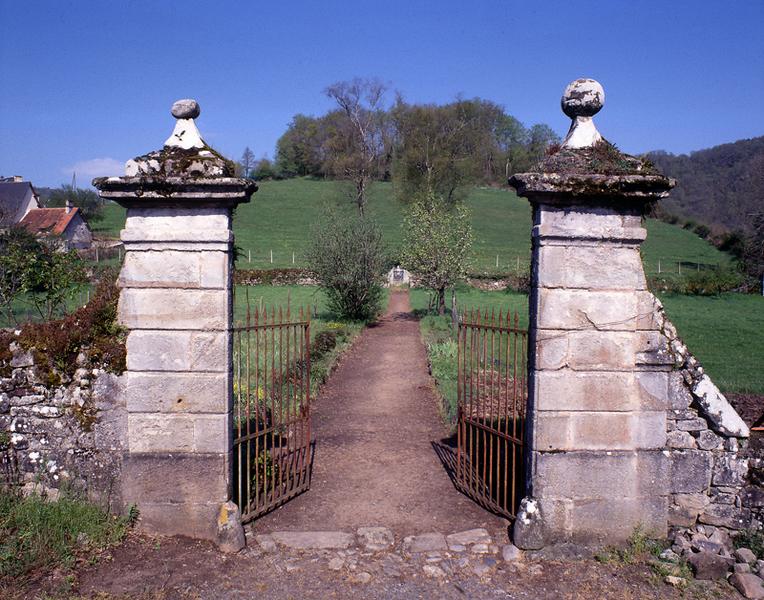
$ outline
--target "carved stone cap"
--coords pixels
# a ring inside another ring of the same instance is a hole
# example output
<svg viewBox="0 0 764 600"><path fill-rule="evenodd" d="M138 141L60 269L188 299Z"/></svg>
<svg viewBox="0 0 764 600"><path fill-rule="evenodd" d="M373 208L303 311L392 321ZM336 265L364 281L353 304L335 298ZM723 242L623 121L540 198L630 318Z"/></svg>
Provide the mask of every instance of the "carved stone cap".
<svg viewBox="0 0 764 600"><path fill-rule="evenodd" d="M251 196L257 189L256 183L252 179L230 177L198 178L191 179L183 177L101 177L93 180L93 184L99 191L101 198L112 200L126 207L155 206L200 206L204 205L227 206L235 206L240 203L249 202Z"/></svg>
<svg viewBox="0 0 764 600"><path fill-rule="evenodd" d="M102 198L114 200L126 206L131 205L192 203L202 202L233 205L249 201L251 194L258 190L254 180L235 177L235 165L208 145L202 138L195 122L201 111L198 103L193 98L175 101L170 112L176 120L175 128L160 150L154 151L127 161L124 177L103 177L94 179L93 184L99 191Z"/></svg>
<svg viewBox="0 0 764 600"><path fill-rule="evenodd" d="M662 175L620 175L545 173L521 173L512 177L509 182L517 191L518 195L551 203L558 201L569 203L599 203L616 204L620 202L639 201L650 202L668 195L670 189L675 186L675 181Z"/></svg>
<svg viewBox="0 0 764 600"><path fill-rule="evenodd" d="M599 83L591 79L578 79L567 86L561 101L562 110L571 118L571 126L567 136L559 148L554 149L529 172L516 174L510 178L509 184L517 190L519 195L533 199L538 196L543 196L545 201L552 200L585 203L587 198L598 203L618 203L624 201L652 202L667 195L676 182L660 173L648 160L622 153L619 149L603 138L594 125L593 117L604 105L604 90Z"/></svg>

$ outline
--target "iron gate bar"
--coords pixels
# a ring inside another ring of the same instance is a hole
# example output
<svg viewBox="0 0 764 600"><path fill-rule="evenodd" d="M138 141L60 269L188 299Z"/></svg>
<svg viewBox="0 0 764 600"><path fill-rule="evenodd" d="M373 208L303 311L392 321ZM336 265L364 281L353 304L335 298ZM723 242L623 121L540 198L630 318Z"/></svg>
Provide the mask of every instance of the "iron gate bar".
<svg viewBox="0 0 764 600"><path fill-rule="evenodd" d="M513 321L508 310L506 314L491 309L491 313L471 310L468 316L460 315L457 337L458 352L457 356L458 374L457 384L458 406L456 482L459 489L479 503L496 512L510 518L514 517L518 501L518 483L522 484L524 419L527 395L526 375L527 331L519 328L519 316L515 312Z"/></svg>
<svg viewBox="0 0 764 600"><path fill-rule="evenodd" d="M235 420L234 435L235 488L233 496L240 508L243 522L248 521L269 511L309 488L310 462L310 311L299 310L299 318L291 320L291 308L267 311L256 307L253 313L247 293L246 325L234 327L235 383Z"/></svg>

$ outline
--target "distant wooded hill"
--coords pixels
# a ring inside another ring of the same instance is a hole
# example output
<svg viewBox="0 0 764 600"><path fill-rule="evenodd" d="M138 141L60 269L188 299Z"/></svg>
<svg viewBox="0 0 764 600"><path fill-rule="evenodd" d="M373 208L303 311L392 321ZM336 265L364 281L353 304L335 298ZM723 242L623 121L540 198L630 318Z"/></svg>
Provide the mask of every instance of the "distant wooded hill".
<svg viewBox="0 0 764 600"><path fill-rule="evenodd" d="M710 224L719 223L731 229L750 230L753 214L764 212L764 136L737 141L694 152L688 155L675 155L662 151L649 152L648 156L657 167L666 174L677 179L677 186L663 203L663 210L687 218L692 218Z"/></svg>

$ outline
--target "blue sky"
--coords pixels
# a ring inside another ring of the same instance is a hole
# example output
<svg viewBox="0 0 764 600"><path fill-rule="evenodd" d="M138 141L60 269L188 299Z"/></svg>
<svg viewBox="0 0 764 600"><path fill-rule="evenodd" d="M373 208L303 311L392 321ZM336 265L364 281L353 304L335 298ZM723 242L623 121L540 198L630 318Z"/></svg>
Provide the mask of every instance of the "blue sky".
<svg viewBox="0 0 764 600"><path fill-rule="evenodd" d="M172 130L171 103L177 98L195 97L203 108L198 124L206 140L225 154L237 159L248 144L258 156L273 153L275 142L295 113L322 114L330 105L322 90L333 82L358 76L380 78L413 102L448 102L457 96L490 98L525 123L546 122L562 134L568 124L558 105L564 85L580 76L597 78L606 90L606 105L596 119L601 133L630 154L661 148L677 153L764 134L764 1L686 1L484 1L420 0L283 2L135 1L0 0L0 69L0 175L19 174L41 186L69 182L75 166L80 186L96 175L121 173L123 161L159 147Z"/></svg>

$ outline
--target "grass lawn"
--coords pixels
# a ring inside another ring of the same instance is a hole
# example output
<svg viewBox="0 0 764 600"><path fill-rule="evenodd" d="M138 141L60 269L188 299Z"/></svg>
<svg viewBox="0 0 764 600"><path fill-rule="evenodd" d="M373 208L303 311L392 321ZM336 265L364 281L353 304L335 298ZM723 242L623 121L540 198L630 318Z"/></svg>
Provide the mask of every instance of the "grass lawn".
<svg viewBox="0 0 764 600"><path fill-rule="evenodd" d="M716 296L691 296L671 294L663 294L658 296L663 303L669 317L692 353L699 359L710 376L722 391L764 394L764 296L727 293Z"/></svg>
<svg viewBox="0 0 764 600"><path fill-rule="evenodd" d="M0 582L5 578L19 577L40 569L56 569L68 571L74 567L78 558L96 562L102 549L120 542L136 515L131 509L129 516L119 517L107 514L98 507L82 499L64 494L57 500L48 500L37 495L22 496L0 486ZM86 544L78 540L83 533L86 538Z"/></svg>
<svg viewBox="0 0 764 600"><path fill-rule="evenodd" d="M244 253L237 266L243 268L291 267L294 255L294 266L304 267L311 225L316 222L327 205L342 205L354 211L345 182L299 179L262 182L252 201L237 208L234 220L236 244ZM471 210L474 235L472 271L488 273L505 273L527 269L530 261L531 210L528 202L507 189L474 188L468 196L467 203ZM689 231L654 220L647 220L648 238L642 249L647 276L658 275L658 261L661 260L661 275L668 278L677 277L681 265L683 274L696 267L729 262L729 257ZM369 190L368 213L378 221L388 244L394 253L401 243L401 225L403 206L394 200L392 183L374 183ZM124 209L115 204L107 204L104 211L105 218L95 225L95 231L101 235L117 237L124 222Z"/></svg>
<svg viewBox="0 0 764 600"><path fill-rule="evenodd" d="M125 225L126 209L113 202L108 202L104 205L103 216L101 220L91 223L90 227L95 236L104 237L118 238L121 230Z"/></svg>
<svg viewBox="0 0 764 600"><path fill-rule="evenodd" d="M23 323L28 321L39 322L44 320L31 300L27 297L19 297L13 301L12 305L14 314L18 323ZM65 312L69 313L83 306L88 302L93 286L89 284L76 287L66 301L66 308ZM0 328L16 326L10 321L5 313L0 313ZM53 318L58 318L64 315L58 314Z"/></svg>

